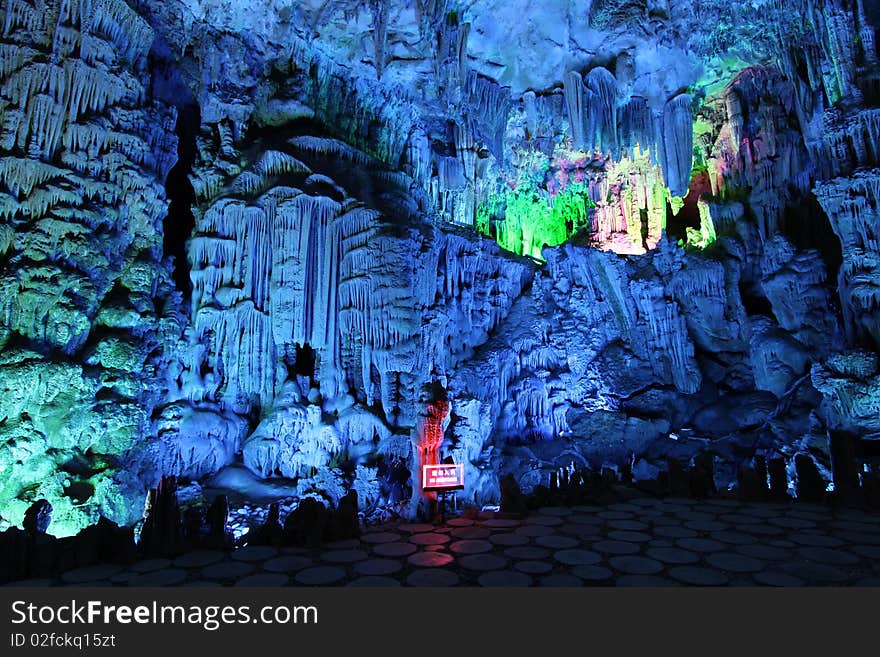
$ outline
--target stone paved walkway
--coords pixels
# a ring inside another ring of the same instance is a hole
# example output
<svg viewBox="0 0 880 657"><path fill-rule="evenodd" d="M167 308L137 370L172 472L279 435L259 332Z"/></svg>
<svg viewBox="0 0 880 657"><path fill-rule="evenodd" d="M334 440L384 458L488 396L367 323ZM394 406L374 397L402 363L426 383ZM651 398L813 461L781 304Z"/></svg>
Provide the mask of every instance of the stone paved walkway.
<svg viewBox="0 0 880 657"><path fill-rule="evenodd" d="M485 513L475 518L453 517L443 525L392 523L366 529L360 538L312 549L245 546L232 552L196 551L177 558L140 561L127 568L114 565L98 565L68 572L56 580L30 580L16 585L149 586L589 586L600 585L639 586L702 585L719 586L880 585L880 514L852 510L832 511L824 507L799 504L749 504L736 501L638 498L607 506L551 507L521 519Z"/></svg>

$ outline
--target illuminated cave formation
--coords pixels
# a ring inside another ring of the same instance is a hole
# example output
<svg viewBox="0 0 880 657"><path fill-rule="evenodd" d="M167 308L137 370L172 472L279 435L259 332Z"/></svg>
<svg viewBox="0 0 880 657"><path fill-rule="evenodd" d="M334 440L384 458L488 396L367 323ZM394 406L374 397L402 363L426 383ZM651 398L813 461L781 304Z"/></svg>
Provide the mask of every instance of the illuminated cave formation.
<svg viewBox="0 0 880 657"><path fill-rule="evenodd" d="M293 505L310 496L335 507L354 489L364 515L424 513L419 466L449 460L464 467L464 504L497 505L506 474L526 493L561 471L613 471L637 484L657 480L670 464L712 461L717 487L735 493L738 472L758 459L783 458L792 495L796 493L798 467L832 483L831 436L846 433L866 442L880 437L880 235L880 71L875 34L879 11L862 0L661 1L534 3L518 0L224 4L215 0L7 0L0 8L0 255L0 530L19 524L37 499L52 504L52 533L68 536L104 517L129 527L139 520L147 490L169 475L197 502L202 490L227 490L259 507L269 496ZM443 398L424 399L432 384L443 387Z"/></svg>

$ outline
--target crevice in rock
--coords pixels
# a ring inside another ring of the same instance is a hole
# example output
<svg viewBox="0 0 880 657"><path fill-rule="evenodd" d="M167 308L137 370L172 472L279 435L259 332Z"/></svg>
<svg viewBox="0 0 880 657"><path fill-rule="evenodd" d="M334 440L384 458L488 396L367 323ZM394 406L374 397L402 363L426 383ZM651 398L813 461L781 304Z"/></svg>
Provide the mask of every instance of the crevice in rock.
<svg viewBox="0 0 880 657"><path fill-rule="evenodd" d="M838 274L843 258L841 243L833 229L827 216L814 194L810 193L798 204L787 208L782 219L781 231L798 249L813 249L819 252L826 266L829 283L836 285Z"/></svg>
<svg viewBox="0 0 880 657"><path fill-rule="evenodd" d="M196 137L201 121L199 106L193 103L179 108L175 130L178 140L178 159L168 176L166 183L166 194L170 202L168 213L164 220L163 252L165 256L173 258L173 279L177 287L188 300L192 290L187 253L187 242L192 234L195 224L192 208L195 198L195 192L189 178L197 152Z"/></svg>

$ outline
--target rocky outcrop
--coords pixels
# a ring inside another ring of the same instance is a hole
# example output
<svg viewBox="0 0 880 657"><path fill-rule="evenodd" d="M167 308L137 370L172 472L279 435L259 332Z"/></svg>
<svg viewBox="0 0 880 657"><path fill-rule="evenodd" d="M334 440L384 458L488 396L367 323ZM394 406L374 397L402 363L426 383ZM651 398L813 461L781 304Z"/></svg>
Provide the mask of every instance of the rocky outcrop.
<svg viewBox="0 0 880 657"><path fill-rule="evenodd" d="M162 221L166 206L162 183L174 160L174 112L150 99L147 58L154 30L123 1L11 0L0 9L0 81L0 205L3 263L0 273L0 398L0 471L0 523L7 526L36 498L52 499L56 532L69 535L103 515L125 524L135 520L142 492L131 474L120 470L121 459L142 439L153 406L162 395L159 372L163 367L163 347L179 328L162 260Z"/></svg>

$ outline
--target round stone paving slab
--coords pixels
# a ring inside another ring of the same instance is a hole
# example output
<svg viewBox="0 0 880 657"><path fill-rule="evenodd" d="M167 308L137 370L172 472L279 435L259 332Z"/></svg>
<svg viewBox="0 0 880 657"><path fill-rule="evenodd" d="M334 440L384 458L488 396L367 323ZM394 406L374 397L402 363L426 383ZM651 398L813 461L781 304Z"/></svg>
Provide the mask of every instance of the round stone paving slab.
<svg viewBox="0 0 880 657"><path fill-rule="evenodd" d="M431 532L427 533L412 534L408 539L410 543L421 546L434 545L444 545L450 541L450 536L436 532Z"/></svg>
<svg viewBox="0 0 880 657"><path fill-rule="evenodd" d="M482 522L483 527L488 527L494 529L506 529L518 527L523 523L521 521L509 518L491 518Z"/></svg>
<svg viewBox="0 0 880 657"><path fill-rule="evenodd" d="M676 540L676 543L679 547L696 552L704 553L721 551L725 549L725 544L713 539L703 538L684 538Z"/></svg>
<svg viewBox="0 0 880 657"><path fill-rule="evenodd" d="M575 505L571 507L575 513L584 514L594 514L604 510L604 508L599 506L591 505Z"/></svg>
<svg viewBox="0 0 880 657"><path fill-rule="evenodd" d="M567 574L552 574L541 579L540 585L544 587L579 587L583 586L583 580L573 575Z"/></svg>
<svg viewBox="0 0 880 657"><path fill-rule="evenodd" d="M850 520L862 522L877 522L879 516L874 512L868 513L868 512L853 508L844 508L835 511L835 515L840 519L845 520Z"/></svg>
<svg viewBox="0 0 880 657"><path fill-rule="evenodd" d="M791 540L800 545L810 547L837 548L844 546L844 541L835 537L823 534L816 534L804 532L797 532L790 535Z"/></svg>
<svg viewBox="0 0 880 657"><path fill-rule="evenodd" d="M875 560L880 560L880 546L866 545L857 545L849 547L851 551L864 557Z"/></svg>
<svg viewBox="0 0 880 657"><path fill-rule="evenodd" d="M455 573L450 571L437 568L430 568L413 571L409 574L406 581L408 585L418 587L448 587L456 585L459 580L459 576Z"/></svg>
<svg viewBox="0 0 880 657"><path fill-rule="evenodd" d="M527 587L532 585L532 578L525 573L509 570L497 570L482 574L478 579L478 583L484 587Z"/></svg>
<svg viewBox="0 0 880 657"><path fill-rule="evenodd" d="M352 563L364 560L368 558L368 554L362 550L346 549L348 550L333 550L325 552L321 555L321 560L331 563L338 563L342 564L347 563Z"/></svg>
<svg viewBox="0 0 880 657"><path fill-rule="evenodd" d="M662 501L656 498L644 497L638 497L640 498L635 498L629 501L629 504L635 505L641 507L654 507L660 504Z"/></svg>
<svg viewBox="0 0 880 657"><path fill-rule="evenodd" d="M639 552L639 545L635 543L622 541L609 540L597 541L591 546L602 553L617 555L624 555L635 554Z"/></svg>
<svg viewBox="0 0 880 657"><path fill-rule="evenodd" d="M767 524L754 523L752 524L743 524L737 525L736 530L742 532L761 537L770 536L777 536L785 534L786 530L778 526Z"/></svg>
<svg viewBox="0 0 880 657"><path fill-rule="evenodd" d="M742 506L742 502L740 500L732 498L728 498L724 499L712 499L710 503L714 506L722 507L727 509L732 508L736 508Z"/></svg>
<svg viewBox="0 0 880 657"><path fill-rule="evenodd" d="M834 549L819 547L804 547L797 550L799 554L810 561L836 566L844 566L859 564L859 557L840 549Z"/></svg>
<svg viewBox="0 0 880 657"><path fill-rule="evenodd" d="M647 556L667 564L682 565L695 563L699 561L699 555L690 551L673 547L651 547L646 552Z"/></svg>
<svg viewBox="0 0 880 657"><path fill-rule="evenodd" d="M612 540L639 543L647 542L653 539L651 535L643 532L619 530L614 530L607 532L607 537Z"/></svg>
<svg viewBox="0 0 880 657"><path fill-rule="evenodd" d="M176 558L173 563L174 567L185 568L201 568L224 559L225 555L223 552L216 550L197 550L188 553Z"/></svg>
<svg viewBox="0 0 880 657"><path fill-rule="evenodd" d="M246 546L235 550L230 555L232 559L236 561L251 562L263 561L271 558L277 556L278 552L277 548L269 546Z"/></svg>
<svg viewBox="0 0 880 657"><path fill-rule="evenodd" d="M399 571L403 568L399 560L389 559L370 559L368 560L359 562L355 564L354 571L360 575L375 576L381 576L390 575Z"/></svg>
<svg viewBox="0 0 880 657"><path fill-rule="evenodd" d="M787 516L789 517L778 517L769 519L769 523L776 526L788 529L804 529L816 527L816 523L806 519Z"/></svg>
<svg viewBox="0 0 880 657"><path fill-rule="evenodd" d="M407 563L420 568L439 568L453 563L454 559L451 555L441 552L421 552L410 555L407 559Z"/></svg>
<svg viewBox="0 0 880 657"><path fill-rule="evenodd" d="M537 510L539 514L551 516L558 516L562 517L570 515L574 513L571 508L565 507L542 507Z"/></svg>
<svg viewBox="0 0 880 657"><path fill-rule="evenodd" d="M551 527L539 525L524 525L526 526L517 527L514 531L514 533L524 536L529 537L548 536L556 533L556 531Z"/></svg>
<svg viewBox="0 0 880 657"><path fill-rule="evenodd" d="M322 547L326 549L335 550L344 550L355 549L360 546L360 541L357 539L344 539L342 540L334 541L324 544Z"/></svg>
<svg viewBox="0 0 880 657"><path fill-rule="evenodd" d="M632 531L643 531L648 529L649 527L646 523L634 520L613 520L606 523L608 527L615 530Z"/></svg>
<svg viewBox="0 0 880 657"><path fill-rule="evenodd" d="M217 580L237 580L252 573L255 567L249 563L238 561L223 561L208 566L202 569L201 576L206 579Z"/></svg>
<svg viewBox="0 0 880 657"><path fill-rule="evenodd" d="M186 588L221 588L222 584L218 582L214 581L202 580L195 580L186 584Z"/></svg>
<svg viewBox="0 0 880 657"><path fill-rule="evenodd" d="M315 566L303 570L296 574L295 579L300 584L308 586L318 586L334 584L339 582L345 578L346 573L342 568L335 566Z"/></svg>
<svg viewBox="0 0 880 657"><path fill-rule="evenodd" d="M840 584L847 581L849 577L845 572L836 567L818 563L806 562L808 563L788 564L782 565L782 570L786 573L805 580L807 584L816 585Z"/></svg>
<svg viewBox="0 0 880 657"><path fill-rule="evenodd" d="M694 538L698 536L697 532L683 527L671 525L672 526L656 526L653 533L657 536L676 539L679 538Z"/></svg>
<svg viewBox="0 0 880 657"><path fill-rule="evenodd" d="M401 583L397 580L389 577L373 576L368 576L355 579L348 584L349 587L400 587Z"/></svg>
<svg viewBox="0 0 880 657"><path fill-rule="evenodd" d="M555 549L563 549L574 548L580 545L580 541L570 537L558 535L552 535L548 536L543 536L535 538L535 543L540 546Z"/></svg>
<svg viewBox="0 0 880 657"><path fill-rule="evenodd" d="M527 545L529 542L529 538L525 536L511 532L505 532L501 533L495 533L490 536L489 539L493 544L500 546L516 546Z"/></svg>
<svg viewBox="0 0 880 657"><path fill-rule="evenodd" d="M840 539L849 543L861 543L871 545L880 545L880 534L875 534L864 532L850 532L836 531L836 536Z"/></svg>
<svg viewBox="0 0 880 657"><path fill-rule="evenodd" d="M610 511L630 513L639 513L642 509L637 505L633 504L629 502L621 502L608 505L607 510Z"/></svg>
<svg viewBox="0 0 880 657"><path fill-rule="evenodd" d="M558 551L553 554L553 558L560 563L571 566L588 565L593 565L601 561L602 557L595 552L581 549L567 549Z"/></svg>
<svg viewBox="0 0 880 657"><path fill-rule="evenodd" d="M668 587L680 586L677 582L667 578L654 575L623 575L614 582L617 587L630 587L645 588Z"/></svg>
<svg viewBox="0 0 880 657"><path fill-rule="evenodd" d="M805 584L804 580L798 577L784 573L775 571L765 571L754 574L754 579L756 583L764 586L789 587L803 586Z"/></svg>
<svg viewBox="0 0 880 657"><path fill-rule="evenodd" d="M419 533L434 531L434 525L423 523L405 523L397 526L398 530L408 533Z"/></svg>
<svg viewBox="0 0 880 657"><path fill-rule="evenodd" d="M609 569L603 566L591 565L582 565L573 567L569 570L571 574L588 582L602 582L611 579L614 573Z"/></svg>
<svg viewBox="0 0 880 657"><path fill-rule="evenodd" d="M484 540L474 539L475 540L468 539L466 540L456 541L450 545L450 551L455 554L464 555L483 553L491 551L493 546L490 542Z"/></svg>
<svg viewBox="0 0 880 657"><path fill-rule="evenodd" d="M692 521L685 522L685 527L699 532L714 532L724 530L729 526L724 523L714 520L696 520Z"/></svg>
<svg viewBox="0 0 880 657"><path fill-rule="evenodd" d="M87 566L68 571L62 574L61 579L68 584L81 584L87 582L92 582L98 580L108 580L123 569L118 565L110 564L99 564L97 565Z"/></svg>
<svg viewBox="0 0 880 657"><path fill-rule="evenodd" d="M447 519L446 524L451 527L463 527L470 526L474 524L473 520L469 518L459 517Z"/></svg>
<svg viewBox="0 0 880 657"><path fill-rule="evenodd" d="M135 573L145 573L170 567L172 564L171 560L162 558L158 558L154 559L148 559L135 562L128 569Z"/></svg>
<svg viewBox="0 0 880 657"><path fill-rule="evenodd" d="M861 532L876 533L880 532L880 527L872 524L854 521L842 520L835 520L828 523L833 529L852 532Z"/></svg>
<svg viewBox="0 0 880 657"><path fill-rule="evenodd" d="M598 526L604 524L605 520L594 515L573 515L564 519L568 523L580 525L591 525Z"/></svg>
<svg viewBox="0 0 880 657"><path fill-rule="evenodd" d="M734 545L744 545L758 542L757 539L751 535L743 532L728 530L722 530L724 531L713 532L711 537L715 540Z"/></svg>
<svg viewBox="0 0 880 657"><path fill-rule="evenodd" d="M286 586L290 580L287 575L279 573L260 573L248 576L236 582L235 587L279 587Z"/></svg>
<svg viewBox="0 0 880 657"><path fill-rule="evenodd" d="M537 515L528 516L524 521L524 525L536 525L548 527L558 526L563 524L563 519L557 516Z"/></svg>
<svg viewBox="0 0 880 657"><path fill-rule="evenodd" d="M761 560L741 554L723 552L707 555L706 562L710 565L721 570L734 573L753 573L758 572L764 569L765 563Z"/></svg>
<svg viewBox="0 0 880 657"><path fill-rule="evenodd" d="M176 586L182 584L186 579L188 575L187 571L182 569L163 569L134 576L130 579L129 586L138 587L159 587Z"/></svg>
<svg viewBox="0 0 880 657"><path fill-rule="evenodd" d="M377 555L384 557L404 557L413 553L417 550L416 546L410 543L398 542L394 542L392 543L386 543L375 545L373 548L373 552Z"/></svg>
<svg viewBox="0 0 880 657"><path fill-rule="evenodd" d="M762 522L762 520L744 514L736 513L726 513L719 515L718 519L723 522L734 524L753 524Z"/></svg>
<svg viewBox="0 0 880 657"><path fill-rule="evenodd" d="M269 572L278 573L293 573L313 565L313 561L306 557L294 555L287 555L274 558L267 561L263 564L263 568Z"/></svg>
<svg viewBox="0 0 880 657"><path fill-rule="evenodd" d="M663 515L655 517L651 519L655 527L671 527L680 528L682 523L682 522L679 518Z"/></svg>
<svg viewBox="0 0 880 657"><path fill-rule="evenodd" d="M599 540L604 537L602 531L599 527L587 525L571 525L567 524L557 528L560 533L573 537L580 542L589 542Z"/></svg>
<svg viewBox="0 0 880 657"><path fill-rule="evenodd" d="M545 561L519 561L514 564L515 569L528 574L535 575L542 575L552 571L553 565Z"/></svg>
<svg viewBox="0 0 880 657"><path fill-rule="evenodd" d="M361 537L362 542L370 544L379 544L400 541L402 538L400 534L391 532L378 531L363 534Z"/></svg>
<svg viewBox="0 0 880 657"><path fill-rule="evenodd" d="M710 513L688 510L690 509L683 509L675 512L676 516L686 522L707 522L716 520L716 516Z"/></svg>
<svg viewBox="0 0 880 657"><path fill-rule="evenodd" d="M549 550L540 547L528 546L524 546L520 547L512 547L505 550L504 554L512 559L533 560L538 560L547 559L550 554Z"/></svg>
<svg viewBox="0 0 880 657"><path fill-rule="evenodd" d="M830 513L820 507L817 507L813 510L806 508L795 508L787 511L787 516L795 518L799 518L816 522L828 522L832 517Z"/></svg>
<svg viewBox="0 0 880 657"><path fill-rule="evenodd" d="M608 520L626 520L633 519L633 513L625 511L616 511L611 510L607 511L602 511L596 514L601 519Z"/></svg>
<svg viewBox="0 0 880 657"><path fill-rule="evenodd" d="M669 574L675 579L686 584L697 586L721 586L727 584L728 578L725 574L716 570L698 566L677 566L670 569Z"/></svg>
<svg viewBox="0 0 880 657"><path fill-rule="evenodd" d="M609 564L615 569L625 574L640 575L653 575L663 571L663 564L656 560L650 558L639 556L630 555L628 556L616 556L609 558Z"/></svg>
<svg viewBox="0 0 880 657"><path fill-rule="evenodd" d="M783 561L791 558L791 552L782 548L761 544L751 544L753 545L736 546L737 552L747 556L768 561Z"/></svg>
<svg viewBox="0 0 880 657"><path fill-rule="evenodd" d="M483 539L488 538L492 534L491 530L483 527L466 527L462 528L455 528L450 532L453 537L464 539Z"/></svg>
<svg viewBox="0 0 880 657"><path fill-rule="evenodd" d="M696 500L688 498L682 497L669 497L664 499L661 503L662 506L668 506L671 508L686 506L690 506L696 503Z"/></svg>
<svg viewBox="0 0 880 657"><path fill-rule="evenodd" d="M460 558L459 563L462 567L468 570L481 571L497 570L505 567L508 563L508 559L492 554L484 554L472 554Z"/></svg>
<svg viewBox="0 0 880 657"><path fill-rule="evenodd" d="M780 516L787 509L786 505L782 505L769 503L762 503L757 505L753 504L743 506L741 512L755 517L766 518L767 519Z"/></svg>

